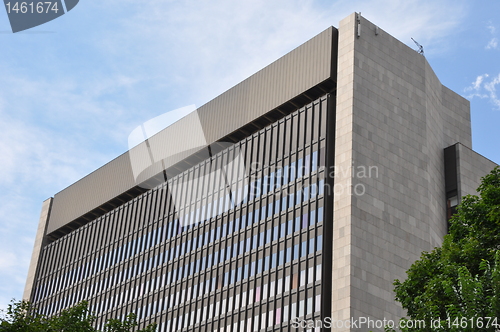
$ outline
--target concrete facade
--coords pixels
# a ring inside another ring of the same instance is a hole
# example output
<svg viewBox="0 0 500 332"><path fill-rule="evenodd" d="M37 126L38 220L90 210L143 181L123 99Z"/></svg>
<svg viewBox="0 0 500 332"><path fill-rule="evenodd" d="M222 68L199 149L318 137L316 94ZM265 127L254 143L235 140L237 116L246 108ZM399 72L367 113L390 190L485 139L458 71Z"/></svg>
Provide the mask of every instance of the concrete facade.
<svg viewBox="0 0 500 332"><path fill-rule="evenodd" d="M37 234L35 240L32 256L28 272L25 290L24 289L23 299L28 301L31 297L32 289L34 284L41 251L44 244L44 239L47 229L48 222L50 218L50 214L52 206L53 198L50 198L43 202L39 221L38 226Z"/></svg>
<svg viewBox="0 0 500 332"><path fill-rule="evenodd" d="M477 195L477 188L481 181L481 177L490 172L497 165L493 162L474 151L470 148L462 144L458 143L457 145L457 149L458 189L458 197L462 197L468 195Z"/></svg>
<svg viewBox="0 0 500 332"><path fill-rule="evenodd" d="M442 205L446 202L443 168L444 160L443 149L460 141L460 153L465 157L460 165L462 189L460 195L474 193L480 177L493 169L493 164L471 151L471 139L469 102L442 85L423 56L416 52L357 14L353 14L339 24L339 45L336 128L336 185L338 190L351 188L334 197L333 265L332 318L340 320L363 317L374 319L398 319L404 316L402 309L394 300L393 279L405 280L405 272L424 250L428 251L439 245L447 231L446 212ZM378 172L365 172L374 167Z"/></svg>

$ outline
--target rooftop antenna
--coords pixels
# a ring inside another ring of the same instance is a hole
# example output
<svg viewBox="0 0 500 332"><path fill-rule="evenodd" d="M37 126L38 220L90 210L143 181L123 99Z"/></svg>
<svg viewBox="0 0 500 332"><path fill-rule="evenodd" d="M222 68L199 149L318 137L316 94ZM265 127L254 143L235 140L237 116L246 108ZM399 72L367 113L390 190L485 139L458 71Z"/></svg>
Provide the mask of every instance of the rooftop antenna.
<svg viewBox="0 0 500 332"><path fill-rule="evenodd" d="M418 43L415 39L411 37L411 38L417 46L418 47L418 51L417 52L422 55L424 55L424 50L422 45Z"/></svg>

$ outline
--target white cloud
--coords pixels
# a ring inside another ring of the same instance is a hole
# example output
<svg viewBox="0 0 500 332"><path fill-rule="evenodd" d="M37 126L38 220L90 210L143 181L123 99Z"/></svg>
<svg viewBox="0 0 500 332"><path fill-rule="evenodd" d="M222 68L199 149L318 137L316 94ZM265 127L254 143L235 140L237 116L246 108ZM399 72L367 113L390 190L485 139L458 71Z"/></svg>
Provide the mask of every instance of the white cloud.
<svg viewBox="0 0 500 332"><path fill-rule="evenodd" d="M485 48L486 49L488 50L493 49L497 49L498 47L498 38L495 36L496 32L496 27L490 22L487 28L492 36L492 38L489 42Z"/></svg>
<svg viewBox="0 0 500 332"><path fill-rule="evenodd" d="M491 75L485 74L478 76L471 86L463 90L469 94L465 97L471 99L476 97L478 98L485 99L485 98L489 99L498 110L500 110L500 100L497 94L496 88L500 83L500 74L489 80L488 79Z"/></svg>
<svg viewBox="0 0 500 332"><path fill-rule="evenodd" d="M495 38L492 38L486 47L486 49L497 49L498 47L498 40L495 36Z"/></svg>
<svg viewBox="0 0 500 332"><path fill-rule="evenodd" d="M475 82L473 84L472 89L477 91L478 90L481 88L481 85L485 78L489 77L488 73L477 77Z"/></svg>
<svg viewBox="0 0 500 332"><path fill-rule="evenodd" d="M470 94L466 97L469 98L477 97L482 98L486 98L489 96L486 94L482 94L480 93L484 79L489 77L488 73L483 75L479 75L476 79L472 84L471 86L464 89L465 92L470 92Z"/></svg>
<svg viewBox="0 0 500 332"><path fill-rule="evenodd" d="M484 84L484 87L489 93L490 98L496 107L496 108L500 110L500 100L497 95L496 86L500 84L500 74L498 74L498 75L491 80L491 81Z"/></svg>

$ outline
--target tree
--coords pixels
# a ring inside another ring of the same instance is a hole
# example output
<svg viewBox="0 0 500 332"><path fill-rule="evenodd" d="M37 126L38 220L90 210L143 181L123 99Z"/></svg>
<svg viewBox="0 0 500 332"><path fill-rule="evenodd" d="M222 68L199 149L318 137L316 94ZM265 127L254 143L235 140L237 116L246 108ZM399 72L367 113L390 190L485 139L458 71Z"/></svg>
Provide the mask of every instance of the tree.
<svg viewBox="0 0 500 332"><path fill-rule="evenodd" d="M89 311L87 302L82 302L66 310L61 311L59 315L52 316L46 319L49 327L48 331L81 332L94 332L95 330L92 326L96 316L91 315ZM36 312L36 310L33 310L29 312Z"/></svg>
<svg viewBox="0 0 500 332"><path fill-rule="evenodd" d="M12 302L0 318L0 331L17 332L36 332L47 331L47 322L45 317L33 311L32 305L28 302L23 301L21 302ZM32 314L28 314L28 312L32 312Z"/></svg>
<svg viewBox="0 0 500 332"><path fill-rule="evenodd" d="M93 327L96 317L91 314L86 301L81 302L73 307L63 310L58 315L48 316L40 314L30 302L26 301L12 301L5 312L0 316L0 332L100 332ZM111 319L107 321L104 327L104 332L129 332L134 330L138 326L135 314L130 314L124 322L117 319ZM136 332L152 332L156 331L156 324L151 324L143 329Z"/></svg>
<svg viewBox="0 0 500 332"><path fill-rule="evenodd" d="M489 174L484 177L478 190L479 196L466 196L458 208L458 212L451 218L449 232L445 237L442 246L431 251L422 253L421 258L414 263L407 272L407 279L403 282L395 281L396 300L400 302L411 320L425 320L425 327L417 330L424 331L494 331L500 329L500 266L500 168L497 167ZM418 331L415 329L401 329L405 331Z"/></svg>
<svg viewBox="0 0 500 332"><path fill-rule="evenodd" d="M122 322L122 321L115 319L109 319L104 328L104 332L128 332L133 330L133 328L137 326L136 318L136 314L129 314L126 320ZM146 328L139 331L140 332L156 332L156 324L149 324Z"/></svg>

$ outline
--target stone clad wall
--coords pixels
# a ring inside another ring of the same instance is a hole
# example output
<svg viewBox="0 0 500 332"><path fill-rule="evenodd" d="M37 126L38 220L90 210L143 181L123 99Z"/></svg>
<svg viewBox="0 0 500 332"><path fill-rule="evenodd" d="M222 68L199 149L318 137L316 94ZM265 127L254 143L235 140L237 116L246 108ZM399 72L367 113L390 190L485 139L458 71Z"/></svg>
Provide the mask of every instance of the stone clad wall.
<svg viewBox="0 0 500 332"><path fill-rule="evenodd" d="M440 84L424 57L363 18L354 13L339 24L339 47L337 105L336 168L340 170L352 169L351 173L339 172L335 181L338 189L352 187L352 193L346 190L335 197L334 212L334 246L332 310L332 319L369 318L375 320L398 319L405 314L394 299L393 280L405 278L405 272L424 250L430 250L439 244L446 231L446 221L443 148L460 141L470 145L469 103ZM377 168L377 173L361 172L371 168Z"/></svg>

